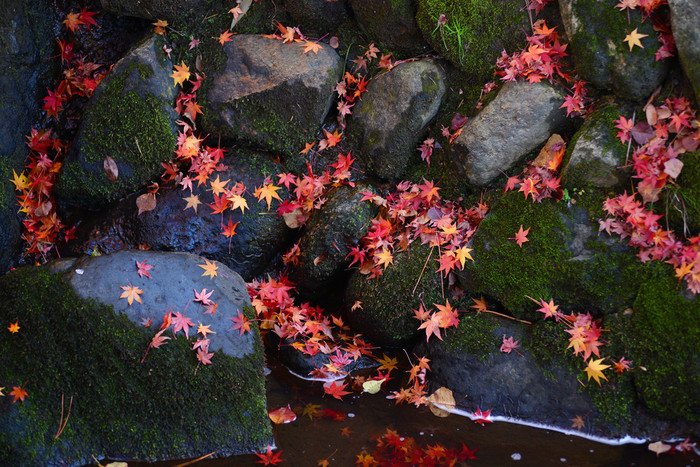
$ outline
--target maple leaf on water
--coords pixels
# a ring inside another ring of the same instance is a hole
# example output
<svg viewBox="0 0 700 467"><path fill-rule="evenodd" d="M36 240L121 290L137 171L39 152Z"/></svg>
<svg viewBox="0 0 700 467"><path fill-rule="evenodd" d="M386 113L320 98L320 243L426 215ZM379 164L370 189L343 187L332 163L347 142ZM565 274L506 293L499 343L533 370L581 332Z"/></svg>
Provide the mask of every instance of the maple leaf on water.
<svg viewBox="0 0 700 467"><path fill-rule="evenodd" d="M588 376L588 381L592 378L601 386L600 378L607 379L602 371L610 367L610 365L605 365L601 363L606 359L602 358L595 360L591 358L587 363L585 370Z"/></svg>
<svg viewBox="0 0 700 467"><path fill-rule="evenodd" d="M277 409L268 412L268 415L272 422L276 424L284 424L289 423L296 420L297 417L288 404L286 407L281 407Z"/></svg>
<svg viewBox="0 0 700 467"><path fill-rule="evenodd" d="M476 412L474 414L475 419L473 420L477 423L478 423L483 426L486 423L493 423L490 419L490 417L491 409L488 410L484 412L483 413L479 407Z"/></svg>
<svg viewBox="0 0 700 467"><path fill-rule="evenodd" d="M311 403L307 403L307 404L303 409L302 416L308 416L310 420L311 419L312 419L319 413L320 405L313 404Z"/></svg>
<svg viewBox="0 0 700 467"><path fill-rule="evenodd" d="M136 260L137 272L140 278L145 276L151 278L151 277L148 271L152 268L153 268L153 265L151 265L147 264L147 260L140 262Z"/></svg>
<svg viewBox="0 0 700 467"><path fill-rule="evenodd" d="M398 360L395 358L391 358L383 354L383 358L381 359L377 359L378 362L383 364L377 369L380 370L385 369L389 372L396 369L398 364Z"/></svg>
<svg viewBox="0 0 700 467"><path fill-rule="evenodd" d="M144 291L137 287L133 286L129 283L129 286L120 286L125 291L120 295L120 299L125 297L130 307L135 299L138 303L143 303L139 295L144 293Z"/></svg>
<svg viewBox="0 0 700 467"><path fill-rule="evenodd" d="M349 394L351 393L344 390L347 385L347 383L340 385L335 381L325 382L323 386L325 393L330 395L337 399L342 400L342 396Z"/></svg>
<svg viewBox="0 0 700 467"><path fill-rule="evenodd" d="M519 247L522 248L522 244L529 241L529 239L527 238L530 228L523 230L523 227L521 223L519 230L515 235L515 237L509 237L509 239L511 239L515 240Z"/></svg>
<svg viewBox="0 0 700 467"><path fill-rule="evenodd" d="M242 314L239 309L238 315L232 318L227 318L233 322L233 323L229 330L234 329L239 329L239 336L241 336L245 333L251 331L251 322Z"/></svg>
<svg viewBox="0 0 700 467"><path fill-rule="evenodd" d="M211 262L206 259L205 260L205 264L201 265L197 265L200 267L204 269L206 271L201 275L204 276L210 276L213 280L213 278L219 274L217 274L218 266L214 263L216 262Z"/></svg>
<svg viewBox="0 0 700 467"><path fill-rule="evenodd" d="M9 392L9 395L13 396L13 403L16 403L19 399L23 404L26 396L28 396L28 392L24 389L23 388L18 386L14 386L11 392Z"/></svg>
<svg viewBox="0 0 700 467"><path fill-rule="evenodd" d="M174 84L182 86L186 80L188 80L190 77L189 67L183 63L185 62L182 60L180 65L174 65L174 71L171 76L174 80Z"/></svg>
<svg viewBox="0 0 700 467"><path fill-rule="evenodd" d="M255 455L261 459L255 462L262 464L266 466L269 465L275 465L284 460L280 458L282 450L277 453L273 453L270 445L268 445L265 454L255 453Z"/></svg>
<svg viewBox="0 0 700 467"><path fill-rule="evenodd" d="M644 47L640 41L641 38L649 36L647 35L638 33L637 28L636 28L624 38L624 41L628 43L631 52L635 45L636 45L643 49Z"/></svg>

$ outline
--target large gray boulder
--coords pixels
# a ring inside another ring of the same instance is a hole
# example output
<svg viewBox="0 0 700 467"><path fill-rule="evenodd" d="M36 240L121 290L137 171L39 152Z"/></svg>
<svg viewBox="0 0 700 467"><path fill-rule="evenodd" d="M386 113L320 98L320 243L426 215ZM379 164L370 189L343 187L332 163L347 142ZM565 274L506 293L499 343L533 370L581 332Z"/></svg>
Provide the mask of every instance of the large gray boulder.
<svg viewBox="0 0 700 467"><path fill-rule="evenodd" d="M63 170L55 189L59 202L95 207L114 201L143 187L162 173L161 163L170 160L176 147L177 126L175 122L178 116L173 107L177 89L171 77L173 66L162 50L163 40L159 35L154 35L140 44L115 64L107 77L98 85L84 113L80 130L65 156ZM116 163L119 173L117 180L113 183L109 181L104 169L105 156L110 156Z"/></svg>
<svg viewBox="0 0 700 467"><path fill-rule="evenodd" d="M304 43L284 43L280 40L254 35L238 34L223 46L225 64L221 70L212 75L210 83L204 83L205 97L203 104L203 128L206 132L236 139L291 156L297 155L306 142L313 141L333 102L333 90L343 69L341 58L329 45L320 43L318 53L310 52L304 53Z"/></svg>
<svg viewBox="0 0 700 467"><path fill-rule="evenodd" d="M681 64L686 75L690 81L695 93L696 101L700 100L700 1L696 0L669 0L669 4L671 12L671 24L674 38Z"/></svg>
<svg viewBox="0 0 700 467"><path fill-rule="evenodd" d="M460 136L456 138L453 148L453 157L460 170L471 184L483 186L488 184L504 171L513 166L531 151L546 141L552 134L561 130L566 124L566 115L561 106L566 96L564 89L545 82L531 84L519 81L506 83L494 100L490 103L474 118L467 122Z"/></svg>
<svg viewBox="0 0 700 467"><path fill-rule="evenodd" d="M401 177L411 157L417 154L416 149L429 124L437 113L446 90L445 81L445 71L435 59L423 59L418 61L400 64L388 72L371 80L366 93L353 109L353 113L348 125L348 142L356 149L355 154L367 169L368 173L382 178L395 180Z"/></svg>
<svg viewBox="0 0 700 467"><path fill-rule="evenodd" d="M215 277L203 276L205 259L189 254L128 250L105 256L57 261L50 268L58 273L49 275L49 267L21 269L0 278L0 289L6 303L0 310L2 322L18 321L21 329L16 338L0 340L3 362L0 368L0 381L27 388L28 395L23 402L7 403L0 408L0 462L4 465L83 465L93 461L93 457L148 461L197 457L214 451L221 456L262 450L273 441L265 400L262 346L257 326L242 334L230 325L240 311L249 319L255 318L243 279L220 263ZM160 336L169 338L161 346L149 348L168 310L184 315L194 323L187 338L182 330L175 332L174 323ZM193 345L201 335L198 325L209 326L208 364L199 364ZM207 314L204 307L193 301L196 292L206 289L213 292L208 298L218 304L215 314ZM138 287L143 293L129 304L122 287ZM136 260L151 265L150 278L137 275ZM67 421L64 430L57 435L59 420Z"/></svg>
<svg viewBox="0 0 700 467"><path fill-rule="evenodd" d="M558 0L563 23L570 42L570 50L576 64L577 73L585 80L599 88L612 90L616 95L630 100L641 101L649 97L652 91L662 83L668 69L667 61L655 61L655 53L658 47L657 34L653 29L651 21L643 21L640 9L620 11L609 1L570 0ZM626 34L636 30L647 37L640 38L644 49L636 45L631 51L624 39Z"/></svg>

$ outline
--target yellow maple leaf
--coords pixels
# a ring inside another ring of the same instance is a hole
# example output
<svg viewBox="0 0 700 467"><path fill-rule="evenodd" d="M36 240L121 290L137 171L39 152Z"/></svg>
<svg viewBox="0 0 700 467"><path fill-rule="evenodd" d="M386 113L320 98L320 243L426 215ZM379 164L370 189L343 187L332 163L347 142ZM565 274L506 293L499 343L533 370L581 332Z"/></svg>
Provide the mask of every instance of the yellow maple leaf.
<svg viewBox="0 0 700 467"><path fill-rule="evenodd" d="M377 261L377 266L384 265L384 270L389 264L393 264L393 256L389 250L384 247L381 252L374 255L374 256Z"/></svg>
<svg viewBox="0 0 700 467"><path fill-rule="evenodd" d="M25 189L29 188L30 184L28 179L22 171L18 176L13 168L13 179L9 180L14 184L17 191L21 191Z"/></svg>
<svg viewBox="0 0 700 467"><path fill-rule="evenodd" d="M164 20L158 20L151 25L155 26L154 31L157 34L164 35L166 31L164 28L168 26L168 22Z"/></svg>
<svg viewBox="0 0 700 467"><path fill-rule="evenodd" d="M230 210L233 211L236 209L240 209L243 215L246 208L248 208L247 202L243 196L235 194L233 196L229 196L227 200L231 201L231 205Z"/></svg>
<svg viewBox="0 0 700 467"><path fill-rule="evenodd" d="M302 416L307 416L311 419L313 419L313 417L319 413L320 405L312 404L313 403L308 403L303 409Z"/></svg>
<svg viewBox="0 0 700 467"><path fill-rule="evenodd" d="M182 86L186 80L188 80L190 77L189 67L182 61L180 65L174 65L174 70L175 70L171 76L174 80L174 84Z"/></svg>
<svg viewBox="0 0 700 467"><path fill-rule="evenodd" d="M319 43L317 42L310 41L306 40L303 45L304 49L303 54L305 54L310 51L312 51L317 55L321 47Z"/></svg>
<svg viewBox="0 0 700 467"><path fill-rule="evenodd" d="M220 178L218 174L216 180L210 182L211 192L212 190L213 194L218 195L222 193L226 190L226 186L230 181L231 180L220 181Z"/></svg>
<svg viewBox="0 0 700 467"><path fill-rule="evenodd" d="M643 34L639 34L636 27L632 32L625 37L624 41L629 43L628 44L631 52L635 45L636 45L643 49L645 47L641 44L640 39L649 35Z"/></svg>
<svg viewBox="0 0 700 467"><path fill-rule="evenodd" d="M592 359L587 362L587 367L584 369L588 376L588 381L592 378L601 386L600 379L601 377L607 381L607 379L603 373L603 370L608 368L611 366L602 364L604 358L600 358L602 359L594 360Z"/></svg>
<svg viewBox="0 0 700 467"><path fill-rule="evenodd" d="M205 261L206 264L197 266L202 267L205 271L202 275L203 276L209 275L212 278L216 276L217 276L217 272L218 266L213 262L209 262L206 258Z"/></svg>
<svg viewBox="0 0 700 467"><path fill-rule="evenodd" d="M455 250L456 255L455 256L455 258L460 262L462 269L464 266L466 258L467 259L474 261L470 253L473 250L467 247L462 247Z"/></svg>
<svg viewBox="0 0 700 467"><path fill-rule="evenodd" d="M260 201L265 200L267 204L268 210L270 209L272 198L276 198L277 200L282 201L276 191L281 188L270 183L268 183L260 187L256 188L254 195Z"/></svg>
<svg viewBox="0 0 700 467"><path fill-rule="evenodd" d="M137 287L130 284L127 286L120 286L125 291L120 295L120 299L126 298L129 306L131 306L134 300L140 303L143 303L139 295L144 293L144 291Z"/></svg>
<svg viewBox="0 0 700 467"><path fill-rule="evenodd" d="M197 208L199 204L202 204L200 200L199 199L198 195L190 195L192 196L182 198L187 202L186 206L183 210L190 208L194 209L195 213L197 212Z"/></svg>
<svg viewBox="0 0 700 467"><path fill-rule="evenodd" d="M396 369L398 364L398 360L395 358L391 358L383 354L383 358L382 359L378 359L378 362L382 364L378 369L379 370L385 369L390 372Z"/></svg>

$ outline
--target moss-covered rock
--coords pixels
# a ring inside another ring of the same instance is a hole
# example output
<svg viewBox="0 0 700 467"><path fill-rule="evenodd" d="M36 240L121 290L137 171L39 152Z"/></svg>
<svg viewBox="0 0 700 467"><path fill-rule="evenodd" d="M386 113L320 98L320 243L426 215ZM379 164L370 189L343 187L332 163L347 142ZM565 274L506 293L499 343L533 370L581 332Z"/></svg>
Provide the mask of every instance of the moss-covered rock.
<svg viewBox="0 0 700 467"><path fill-rule="evenodd" d="M367 87L367 92L353 110L353 114L348 123L348 142L354 149L358 159L365 167L368 173L386 179L396 180L401 177L411 156L416 152L416 148L428 125L435 116L445 93L445 73L439 63L433 59L425 59L401 64L391 70L373 79Z"/></svg>
<svg viewBox="0 0 700 467"><path fill-rule="evenodd" d="M56 185L55 192L60 202L95 207L118 199L144 186L162 173L161 163L170 160L176 147L177 128L175 122L178 116L172 107L177 89L171 81L172 64L164 55L162 37L153 35L119 61L97 88L84 114L80 130L64 159L63 171ZM116 182L112 183L108 180L104 170L104 158L109 155L116 162L119 172Z"/></svg>
<svg viewBox="0 0 700 467"><path fill-rule="evenodd" d="M434 259L438 256L437 251L432 251L428 246L420 244L416 241L411 244L408 250L394 254L393 264L386 268L379 278L371 279L357 271L353 272L346 289L345 298L345 309L351 326L375 344L394 345L404 344L419 334L420 322L413 317L413 309L417 309L422 302L427 307L432 307L434 303L444 304L445 300L441 294L441 275L436 273L438 266ZM352 308L356 301L361 301L361 307Z"/></svg>
<svg viewBox="0 0 700 467"><path fill-rule="evenodd" d="M193 338L187 339L180 334L158 349L151 348L147 358L142 359L156 330L130 321L126 314L116 314L112 308L96 301L79 298L61 274L50 274L47 268L27 267L0 277L0 293L3 297L0 313L1 323L19 322L19 332L1 340L0 386L21 386L29 392L24 402L12 403L11 397L4 397L0 406L0 462L5 465L82 465L100 457L149 460L194 457L216 451L220 456L262 449L273 440L265 407L262 347L257 330L247 339L248 350L235 357L216 351L211 365L199 367L191 347ZM130 267L115 278L109 296L118 299L121 282L127 279L145 289L144 302L149 290L135 273L135 268ZM155 266L150 273L157 282L156 269L166 278L181 272L149 256L147 261ZM169 301L149 306L153 314L162 316ZM67 421L61 434L56 438L60 420ZM252 308L243 308L248 318L254 318ZM191 294L191 283L179 282L187 291ZM181 310L185 303L171 304ZM216 286L220 298L226 293ZM241 298L248 297L243 287ZM134 307L146 307L134 301Z"/></svg>
<svg viewBox="0 0 700 467"><path fill-rule="evenodd" d="M474 262L465 264L464 271L458 272L467 291L486 294L500 301L507 310L524 319L535 320L542 316L534 310L538 307L527 298L553 300L567 309L605 313L621 311L631 305L649 266L641 264L632 251L604 234L598 235L597 211L605 197L601 192L590 191L577 197L578 204L545 200L536 204L518 192L508 192L495 204L475 235L472 243ZM529 229L528 240L520 248L513 240L521 225L525 229ZM584 208L589 203L592 208Z"/></svg>
<svg viewBox="0 0 700 467"><path fill-rule="evenodd" d="M284 0L284 7L296 26L300 28L306 35L315 35L319 37L331 33L343 22L348 18L348 9L347 0L343 0L331 2L324 0Z"/></svg>
<svg viewBox="0 0 700 467"><path fill-rule="evenodd" d="M287 43L257 35L238 34L223 46L226 57L224 68L217 70L203 86L200 95L205 97L201 103L204 112L202 124L205 131L242 141L290 156L296 156L305 143L314 139L332 103L333 89L339 79L342 68L340 57L329 45L319 43L320 48L317 54L304 52L303 44L297 43Z"/></svg>
<svg viewBox="0 0 700 467"><path fill-rule="evenodd" d="M416 3L412 0L351 0L350 5L357 21L370 39L379 45L387 48L399 56L395 58L409 57L425 52L428 47L423 38L416 21Z"/></svg>
<svg viewBox="0 0 700 467"><path fill-rule="evenodd" d="M559 0L562 19L570 42L570 49L576 64L577 73L598 88L611 89L619 96L629 99L639 101L647 98L655 88L661 84L668 70L668 64L664 61L655 61L655 52L658 47L657 36L650 21L642 21L642 15L639 9L622 11L614 8L615 4L614 0ZM648 37L641 38L642 47L634 47L631 51L623 38L634 29Z"/></svg>
<svg viewBox="0 0 700 467"><path fill-rule="evenodd" d="M300 250L299 263L295 268L292 279L302 293L311 298L327 293L329 285L346 269L350 262L347 258L351 246L356 245L369 227L371 219L377 214L377 208L373 203L361 202L363 196L361 192L369 189L368 185L359 185L354 187L342 186L326 194L327 200L320 210L313 213L301 237L299 245Z"/></svg>
<svg viewBox="0 0 700 467"><path fill-rule="evenodd" d="M100 0L103 9L117 15L123 15L155 20L166 20L171 25L187 24L187 22L192 22L202 18L205 14L223 10L227 7L226 3L218 0L105 0Z"/></svg>
<svg viewBox="0 0 700 467"><path fill-rule="evenodd" d="M450 0L419 0L416 21L426 40L433 48L468 75L478 81L485 82L490 79L495 68L495 63L502 50L515 51L523 46L525 38L525 33L530 27L528 16L521 2L514 0L485 1L475 0L454 1ZM438 27L438 20L442 14L446 15L447 22L444 26Z"/></svg>
<svg viewBox="0 0 700 467"><path fill-rule="evenodd" d="M667 215L677 232L689 238L696 235L700 234L700 152L682 154L679 159L684 163L681 173L676 181L677 187L669 186L662 194L662 201L659 205L660 213Z"/></svg>
<svg viewBox="0 0 700 467"><path fill-rule="evenodd" d="M567 188L595 187L606 188L620 186L628 182L632 169L624 169L626 154L626 146L620 142L616 135L615 121L622 113L620 106L612 102L596 109L586 120L583 125L574 136L567 148L566 163L562 172L562 184Z"/></svg>
<svg viewBox="0 0 700 467"><path fill-rule="evenodd" d="M686 297L677 289L671 266L658 263L654 265L656 274L643 284L635 301L630 324L621 337L630 349L628 358L647 369L634 373L634 383L643 404L660 417L700 422L700 356L697 351L700 334L700 300L696 297Z"/></svg>

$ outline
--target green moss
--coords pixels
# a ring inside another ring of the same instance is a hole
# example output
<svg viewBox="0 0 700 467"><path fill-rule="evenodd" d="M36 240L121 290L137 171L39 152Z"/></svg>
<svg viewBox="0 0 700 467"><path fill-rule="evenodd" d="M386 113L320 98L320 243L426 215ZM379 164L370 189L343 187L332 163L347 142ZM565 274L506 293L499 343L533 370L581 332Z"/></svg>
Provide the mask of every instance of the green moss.
<svg viewBox="0 0 700 467"><path fill-rule="evenodd" d="M59 275L51 275L43 268L23 268L0 278L0 294L5 298L0 313L0 323L19 322L20 332L0 341L0 353L6 356L0 370L0 386L23 386L30 393L24 403L13 404L5 397L0 406L0 461L4 464L43 464L60 456L76 463L91 462L91 455L147 459L190 455L215 451L222 453L234 446L246 451L263 447L271 440L271 430L266 416L260 339L256 339L255 351L241 360L216 354L212 366L199 367L195 376L196 361L189 339L174 339L161 348L151 350L144 362L140 363L153 334L101 304L79 299ZM70 420L58 440L53 439L61 418L61 395L66 409L73 396ZM243 311L251 319L254 313L248 309Z"/></svg>
<svg viewBox="0 0 700 467"><path fill-rule="evenodd" d="M112 201L147 184L154 175L159 172L160 163L171 159L175 146L174 123L170 121L171 103L145 92L142 96L133 90L125 91L125 84L132 72L143 74L148 66L138 66L134 63L119 76L112 79L85 113L84 118L89 124L84 126L79 137L82 144L79 150L82 161L65 165L57 188L60 196L73 200L80 199L92 204L99 202ZM120 173L115 183L109 183L102 168L104 157L111 154L118 163Z"/></svg>
<svg viewBox="0 0 700 467"><path fill-rule="evenodd" d="M456 330L447 329L443 331L445 337L444 342L445 349L451 352L455 351L477 356L485 361L488 355L499 351L500 345L499 336L494 336L494 331L500 327L499 322L491 316L485 314L471 313L461 314L459 324ZM464 309L468 309L468 304L462 307L454 306L455 308ZM519 339L518 335L515 339Z"/></svg>
<svg viewBox="0 0 700 467"><path fill-rule="evenodd" d="M523 30L529 23L527 15L520 3L512 1L480 1L472 0L456 2L447 0L426 0L420 2L416 19L423 34L430 45L452 63L477 81L484 82L490 78L494 69L496 60L504 48L513 51L523 44L524 37ZM439 17L444 13L448 19L446 25L437 27Z"/></svg>
<svg viewBox="0 0 700 467"><path fill-rule="evenodd" d="M697 351L700 340L700 304L697 298L687 299L676 289L677 282L669 265L656 262L653 265L656 276L641 287L633 308L634 312L629 325L622 336L629 350L628 358L634 361L635 366L644 366L647 370L634 373L634 383L644 404L655 413L663 417L700 422L700 356Z"/></svg>

